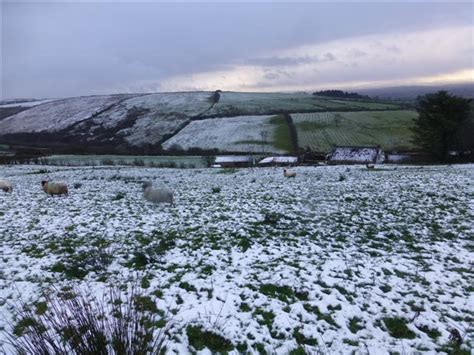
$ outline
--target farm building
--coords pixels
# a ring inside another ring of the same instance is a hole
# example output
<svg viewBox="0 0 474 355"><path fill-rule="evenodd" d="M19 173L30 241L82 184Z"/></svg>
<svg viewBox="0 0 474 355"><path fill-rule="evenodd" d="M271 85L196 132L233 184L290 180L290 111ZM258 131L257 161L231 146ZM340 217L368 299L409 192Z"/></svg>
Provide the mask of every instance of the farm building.
<svg viewBox="0 0 474 355"><path fill-rule="evenodd" d="M253 158L250 156L218 156L215 160L214 164L224 168L241 167L249 167L253 165Z"/></svg>
<svg viewBox="0 0 474 355"><path fill-rule="evenodd" d="M382 150L379 146L340 146L334 148L329 156L328 161L331 164L359 164L376 163L380 163L384 162L385 158L384 152Z"/></svg>
<svg viewBox="0 0 474 355"><path fill-rule="evenodd" d="M258 163L259 166L287 166L296 165L298 161L298 158L293 156L269 156L271 157L266 157L260 161Z"/></svg>

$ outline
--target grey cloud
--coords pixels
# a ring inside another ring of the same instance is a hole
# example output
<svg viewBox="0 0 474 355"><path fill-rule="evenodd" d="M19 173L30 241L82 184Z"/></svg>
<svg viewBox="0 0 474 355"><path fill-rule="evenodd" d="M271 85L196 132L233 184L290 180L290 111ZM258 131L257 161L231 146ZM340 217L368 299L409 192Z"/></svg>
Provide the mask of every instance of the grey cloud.
<svg viewBox="0 0 474 355"><path fill-rule="evenodd" d="M301 57L271 57L255 58L247 60L247 64L253 65L266 66L289 66L301 64L312 63L310 62L318 61L318 57L306 56Z"/></svg>
<svg viewBox="0 0 474 355"><path fill-rule="evenodd" d="M369 3L230 3L86 2L82 3L18 2L6 1L1 5L2 31L2 87L0 98L23 97L58 97L116 92L123 90L149 91L161 89L160 82L174 76L189 76L195 73L220 70L236 63L252 64L272 68L337 60L332 53L321 53L317 56L303 56L271 57L266 54L306 44L320 44L333 40L387 32L411 31L457 25L473 25L472 4ZM284 79L284 74L275 72L273 81ZM407 72L417 72L417 68L407 68Z"/></svg>
<svg viewBox="0 0 474 355"><path fill-rule="evenodd" d="M386 44L379 41L376 41L372 43L372 47L377 49L381 49L387 52L394 54L399 54L401 53L401 49L398 46L394 45L386 45Z"/></svg>
<svg viewBox="0 0 474 355"><path fill-rule="evenodd" d="M336 60L336 58L332 53L328 52L329 53L324 54L324 59L326 59L326 61L332 61Z"/></svg>
<svg viewBox="0 0 474 355"><path fill-rule="evenodd" d="M265 74L263 75L263 79L264 78L271 81L274 80L284 78L290 78L293 76L292 73L289 72L284 70L269 70L268 69L264 70Z"/></svg>
<svg viewBox="0 0 474 355"><path fill-rule="evenodd" d="M353 48L349 50L349 56L355 58L360 58L365 57L369 54L366 52L356 48Z"/></svg>
<svg viewBox="0 0 474 355"><path fill-rule="evenodd" d="M395 45L391 45L393 46L387 46L385 47L387 51L398 54L402 52L401 49L397 46Z"/></svg>
<svg viewBox="0 0 474 355"><path fill-rule="evenodd" d="M263 75L264 78L270 80L276 79L280 78L280 75L277 73L267 73Z"/></svg>
<svg viewBox="0 0 474 355"><path fill-rule="evenodd" d="M278 56L268 57L254 58L247 60L247 64L263 66L290 66L302 64L318 63L332 61L336 60L336 57L332 53L328 52L321 56L310 56L288 57L276 57Z"/></svg>

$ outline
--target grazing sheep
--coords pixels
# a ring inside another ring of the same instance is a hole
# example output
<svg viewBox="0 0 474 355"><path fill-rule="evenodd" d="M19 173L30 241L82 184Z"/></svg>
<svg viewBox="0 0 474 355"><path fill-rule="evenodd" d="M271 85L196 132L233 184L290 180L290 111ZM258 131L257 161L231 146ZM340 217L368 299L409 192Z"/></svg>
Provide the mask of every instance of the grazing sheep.
<svg viewBox="0 0 474 355"><path fill-rule="evenodd" d="M375 165L373 164L366 164L366 168L369 169L374 169L375 167Z"/></svg>
<svg viewBox="0 0 474 355"><path fill-rule="evenodd" d="M144 192L143 195L146 200L155 203L170 203L173 207L174 203L174 195L172 190L166 187L158 188L153 188L152 183L148 182L143 185Z"/></svg>
<svg viewBox="0 0 474 355"><path fill-rule="evenodd" d="M290 178L294 178L296 176L296 172L287 170L288 169L284 169L283 172L284 177Z"/></svg>
<svg viewBox="0 0 474 355"><path fill-rule="evenodd" d="M0 180L0 190L3 190L5 192L10 192L10 194L13 190L12 183L6 180Z"/></svg>
<svg viewBox="0 0 474 355"><path fill-rule="evenodd" d="M63 195L68 196L68 188L66 184L66 183L61 182L55 183L57 182L50 182L43 180L41 183L44 192L51 195L51 196L58 195Z"/></svg>

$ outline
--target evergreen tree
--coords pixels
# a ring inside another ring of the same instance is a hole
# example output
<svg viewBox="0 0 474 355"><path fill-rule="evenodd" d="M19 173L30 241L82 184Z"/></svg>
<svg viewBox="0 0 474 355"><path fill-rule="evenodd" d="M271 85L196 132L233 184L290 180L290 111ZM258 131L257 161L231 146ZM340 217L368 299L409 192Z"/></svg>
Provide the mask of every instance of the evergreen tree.
<svg viewBox="0 0 474 355"><path fill-rule="evenodd" d="M417 98L417 110L419 115L415 122L414 130L415 138L415 143L429 152L443 162L447 159L449 150L456 146L456 134L460 126L469 116L470 104L470 100L452 95L445 91L440 91L433 94L429 94Z"/></svg>

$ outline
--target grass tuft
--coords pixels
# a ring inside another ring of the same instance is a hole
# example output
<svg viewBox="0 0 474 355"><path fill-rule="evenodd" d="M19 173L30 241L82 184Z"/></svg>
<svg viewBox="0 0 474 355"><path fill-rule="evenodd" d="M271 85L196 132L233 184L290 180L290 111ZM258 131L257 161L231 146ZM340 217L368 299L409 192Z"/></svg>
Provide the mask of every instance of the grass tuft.
<svg viewBox="0 0 474 355"><path fill-rule="evenodd" d="M234 345L227 339L218 334L207 330L203 330L200 326L189 326L186 328L186 332L188 339L189 345L193 347L197 351L203 350L204 348L208 348L211 352L216 353L225 353L234 349Z"/></svg>
<svg viewBox="0 0 474 355"><path fill-rule="evenodd" d="M391 317L386 317L382 319L389 333L392 337L397 338L413 339L417 336L414 332L407 327L407 322L404 318L398 317L389 318Z"/></svg>

